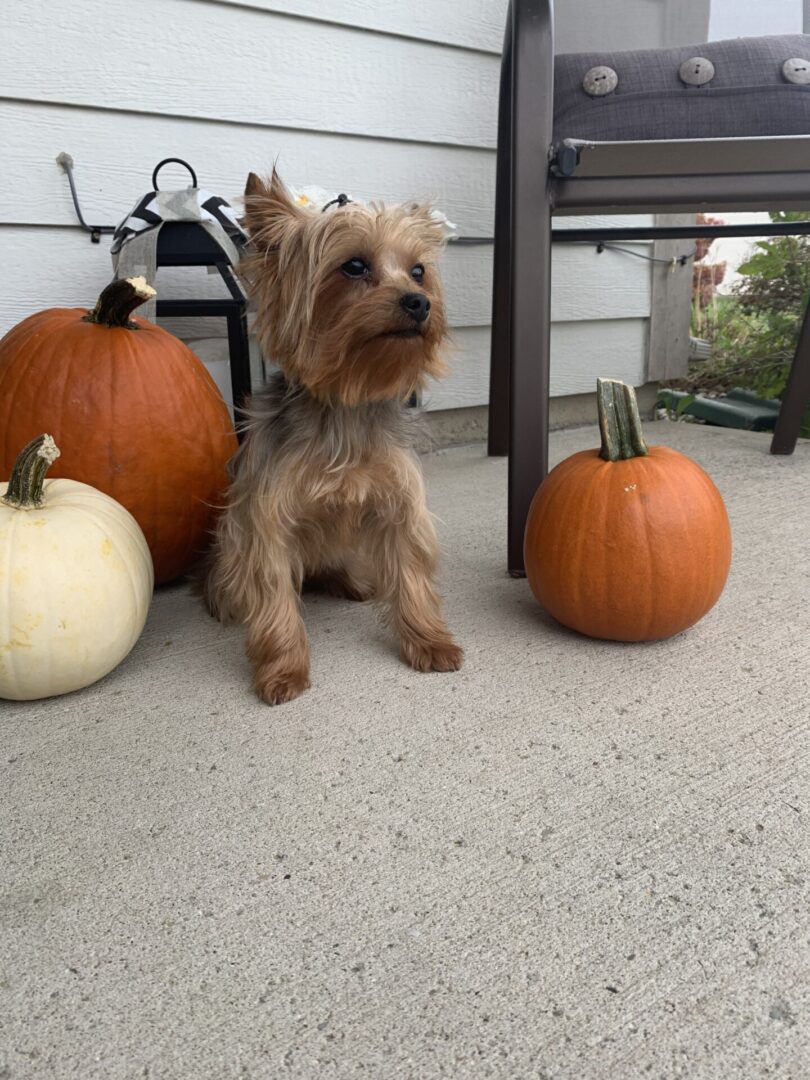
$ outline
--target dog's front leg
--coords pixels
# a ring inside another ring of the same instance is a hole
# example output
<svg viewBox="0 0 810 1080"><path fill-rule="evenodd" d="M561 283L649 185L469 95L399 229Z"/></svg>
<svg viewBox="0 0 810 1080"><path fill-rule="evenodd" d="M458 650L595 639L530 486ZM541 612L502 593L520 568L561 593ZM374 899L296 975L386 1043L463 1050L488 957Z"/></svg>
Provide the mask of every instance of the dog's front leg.
<svg viewBox="0 0 810 1080"><path fill-rule="evenodd" d="M267 704L276 705L295 699L309 687L309 649L292 568L283 551L277 548L273 553L272 571L264 573L259 605L252 611L248 620L247 652L254 669L254 686L257 693Z"/></svg>
<svg viewBox="0 0 810 1080"><path fill-rule="evenodd" d="M421 499L407 500L398 521L381 521L376 538L374 561L378 578L377 597L389 621L399 636L403 660L419 671L454 671L463 664L463 651L455 642L442 617L440 600L435 587L439 551L437 538L431 517Z"/></svg>

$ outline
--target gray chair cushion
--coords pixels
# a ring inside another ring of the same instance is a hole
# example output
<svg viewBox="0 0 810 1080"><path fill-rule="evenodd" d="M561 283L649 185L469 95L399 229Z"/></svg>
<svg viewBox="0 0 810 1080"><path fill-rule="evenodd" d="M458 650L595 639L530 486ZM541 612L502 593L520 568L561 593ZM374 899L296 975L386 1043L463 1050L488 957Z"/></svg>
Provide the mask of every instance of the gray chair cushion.
<svg viewBox="0 0 810 1080"><path fill-rule="evenodd" d="M789 82L782 71L785 61L798 57L810 61L810 35L784 35L727 40L663 50L566 54L555 57L554 141L568 138L601 141L720 138L810 134L810 86ZM601 66L612 68L619 78L616 90L603 96L590 96L583 87L583 78L590 69ZM714 77L701 85L685 85L678 71L683 63L693 57L702 57L714 64Z"/></svg>

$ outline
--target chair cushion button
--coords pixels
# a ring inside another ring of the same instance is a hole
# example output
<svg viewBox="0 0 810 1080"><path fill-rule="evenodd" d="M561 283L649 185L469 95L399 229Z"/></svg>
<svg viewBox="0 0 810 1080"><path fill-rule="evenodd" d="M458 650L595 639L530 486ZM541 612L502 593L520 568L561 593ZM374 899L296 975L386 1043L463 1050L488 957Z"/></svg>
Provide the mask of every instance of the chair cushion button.
<svg viewBox="0 0 810 1080"><path fill-rule="evenodd" d="M587 94L594 97L607 95L615 90L618 84L618 75L612 68L605 66L596 66L587 71L583 79L583 88Z"/></svg>
<svg viewBox="0 0 810 1080"><path fill-rule="evenodd" d="M711 61L703 57L692 57L680 65L679 72L680 79L686 84L692 86L701 86L712 80L715 74L715 68Z"/></svg>
<svg viewBox="0 0 810 1080"><path fill-rule="evenodd" d="M782 70L784 78L791 83L803 85L810 83L810 61L799 58L793 58L786 61L783 65Z"/></svg>

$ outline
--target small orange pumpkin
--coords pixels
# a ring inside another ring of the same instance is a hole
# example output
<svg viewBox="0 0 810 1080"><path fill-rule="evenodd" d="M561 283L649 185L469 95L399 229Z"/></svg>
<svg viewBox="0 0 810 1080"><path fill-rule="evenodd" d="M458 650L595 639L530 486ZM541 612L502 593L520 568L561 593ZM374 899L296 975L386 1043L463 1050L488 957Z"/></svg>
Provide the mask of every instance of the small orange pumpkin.
<svg viewBox="0 0 810 1080"><path fill-rule="evenodd" d="M731 533L724 502L711 479L694 461L667 447L645 445L634 389L616 380L599 379L597 391L602 448L574 454L551 471L537 491L528 514L524 546L527 577L537 600L562 624L588 636L629 642L667 638L689 628L712 608L724 588L731 562Z"/></svg>
<svg viewBox="0 0 810 1080"><path fill-rule="evenodd" d="M88 484L117 500L135 517L144 533L154 561L156 583L168 581L187 571L205 544L213 515L227 485L226 463L238 447L228 409L204 365L182 341L147 320L129 318L136 307L155 294L141 277L112 282L102 293L92 313L82 309L48 309L23 320L0 341L0 479L9 477L19 447L44 430L51 432L63 452L51 471L53 477L65 477Z"/></svg>

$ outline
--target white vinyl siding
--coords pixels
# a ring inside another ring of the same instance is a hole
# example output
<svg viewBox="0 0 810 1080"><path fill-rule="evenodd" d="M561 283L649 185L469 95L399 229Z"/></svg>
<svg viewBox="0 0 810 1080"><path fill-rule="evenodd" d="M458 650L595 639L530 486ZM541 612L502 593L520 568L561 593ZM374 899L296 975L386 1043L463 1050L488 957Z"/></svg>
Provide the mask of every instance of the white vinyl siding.
<svg viewBox="0 0 810 1080"><path fill-rule="evenodd" d="M186 157L197 170L200 185L237 203L248 171L268 172L275 163L291 185L317 184L367 199L431 198L468 237L492 235L498 75L506 0L277 0L142 0L136 7L121 0L75 0L71 5L30 5L21 0L6 0L0 85L0 143L4 151L4 197L0 202L0 333L41 307L90 305L111 274L108 236L96 245L77 227L66 177L54 160L61 151L71 153L85 216L92 224L115 224L150 187L153 166L164 156ZM555 323L552 382L554 394L580 392L606 371L643 382L650 289L649 265L638 259L578 246L555 250L553 308ZM492 248L449 246L443 265L455 343L451 377L429 395L428 408L482 404L487 398ZM203 271L161 270L156 285L164 297L222 294L221 281ZM183 319L166 325L193 343L205 338L204 355L227 354L224 321ZM558 12L560 40L575 40L576 8L603 9L598 0L580 0ZM160 186L180 186L188 182L182 169L166 169ZM664 0L640 0L643 9L668 9Z"/></svg>

